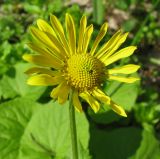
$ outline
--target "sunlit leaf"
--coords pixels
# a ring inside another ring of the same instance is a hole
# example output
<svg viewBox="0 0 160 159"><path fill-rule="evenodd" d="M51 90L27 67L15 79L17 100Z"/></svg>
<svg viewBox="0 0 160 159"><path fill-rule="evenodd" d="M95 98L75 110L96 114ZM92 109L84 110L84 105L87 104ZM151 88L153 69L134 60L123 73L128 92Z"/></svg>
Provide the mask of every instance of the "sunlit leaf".
<svg viewBox="0 0 160 159"><path fill-rule="evenodd" d="M19 159L23 158L26 159L37 159L41 158L45 159L49 159L54 156L56 158L70 158L71 154L71 140L70 136L69 119L69 115L67 103L63 106L60 105L52 102L48 104L36 114L35 115L32 119L25 131L24 135L22 138L20 152ZM78 141L82 144L84 149L87 149L88 145L89 136L88 131L88 123L84 115L77 112L76 115L77 123ZM81 158L85 159L83 156L86 156L85 151L81 148L82 156L80 153Z"/></svg>

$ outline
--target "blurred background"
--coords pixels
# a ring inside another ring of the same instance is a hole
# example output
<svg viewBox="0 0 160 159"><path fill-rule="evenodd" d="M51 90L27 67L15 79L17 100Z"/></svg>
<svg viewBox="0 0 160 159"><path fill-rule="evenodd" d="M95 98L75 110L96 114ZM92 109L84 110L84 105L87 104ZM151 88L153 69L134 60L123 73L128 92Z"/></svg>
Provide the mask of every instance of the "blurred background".
<svg viewBox="0 0 160 159"><path fill-rule="evenodd" d="M90 44L91 46L103 22L107 21L109 25L107 36L103 39L102 43L108 39L120 28L125 32L130 32L128 38L123 46L132 45L137 45L138 48L133 56L125 59L116 64L121 65L129 63L134 63L142 66L136 76L140 76L141 81L133 84L126 84L115 82L106 82L104 89L116 102L124 107L128 114L128 118L122 118L115 114L104 106L98 114L94 114L89 108L84 110L88 124L89 134L87 156L82 158L86 159L92 156L93 159L160 159L160 0L45 0L0 0L0 159L16 159L22 141L20 138L26 130L26 126L31 119L33 112L30 107L29 112L25 113L24 107L37 104L44 105L50 101L49 93L52 88L36 87L27 86L26 82L27 76L23 73L31 65L26 63L22 59L23 53L31 52L26 45L30 38L28 27L31 25L36 25L36 21L39 17L49 22L49 14L52 13L56 15L64 25L65 12L68 12L73 16L78 29L80 17L84 14L88 16L88 24L94 23L94 33ZM22 121L22 114L28 114L22 128L16 126L15 122ZM9 117L15 120L14 122L8 120ZM41 156L33 159L42 159ZM46 157L42 156L45 159L51 159ZM10 141L15 137L15 141ZM32 159L32 154L28 159Z"/></svg>

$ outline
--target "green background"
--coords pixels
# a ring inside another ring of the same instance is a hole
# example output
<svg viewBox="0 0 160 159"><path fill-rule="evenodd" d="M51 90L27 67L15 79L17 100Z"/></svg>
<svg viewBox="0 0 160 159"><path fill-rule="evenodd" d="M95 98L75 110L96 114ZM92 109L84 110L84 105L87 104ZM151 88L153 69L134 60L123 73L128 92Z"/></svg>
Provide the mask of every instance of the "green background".
<svg viewBox="0 0 160 159"><path fill-rule="evenodd" d="M109 24L109 30L102 43L111 37L120 27L125 32L130 31L129 37L123 46L131 45L137 45L138 49L132 57L122 60L118 63L114 64L113 67L117 65L123 65L129 63L134 63L141 66L140 71L134 75L140 77L142 81L131 84L127 84L111 81L107 81L103 89L107 93L111 96L114 101L123 106L128 115L128 118L124 118L117 115L106 106L102 105L100 111L96 114L90 109L86 103L83 103L85 110L82 114L76 112L77 127L78 135L79 159L160 159L160 57L160 4L159 0L123 0L119 1L113 0L77 0L73 1L67 0L31 0L2 0L0 3L0 159L71 159L71 148L69 124L68 102L62 106L52 100L49 96L52 87L46 87L28 86L26 83L27 76L23 72L32 65L22 61L22 54L31 52L26 45L30 38L28 27L31 25L36 25L37 18L42 18L49 22L49 14L52 13L56 15L64 26L64 19L66 11L74 17L78 29L80 17L84 14L88 16L88 24L94 23L94 33L90 44L91 46L103 22L107 21Z"/></svg>

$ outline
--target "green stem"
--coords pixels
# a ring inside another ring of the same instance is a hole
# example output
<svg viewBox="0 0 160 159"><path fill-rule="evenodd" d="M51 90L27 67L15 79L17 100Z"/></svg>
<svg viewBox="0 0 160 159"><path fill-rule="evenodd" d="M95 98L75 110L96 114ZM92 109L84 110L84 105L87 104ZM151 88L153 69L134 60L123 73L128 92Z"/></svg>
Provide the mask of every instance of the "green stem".
<svg viewBox="0 0 160 159"><path fill-rule="evenodd" d="M73 159L78 159L78 153L77 138L76 124L75 113L75 109L72 103L73 94L73 90L71 88L69 99L69 113L70 123L71 137L72 147L72 151Z"/></svg>

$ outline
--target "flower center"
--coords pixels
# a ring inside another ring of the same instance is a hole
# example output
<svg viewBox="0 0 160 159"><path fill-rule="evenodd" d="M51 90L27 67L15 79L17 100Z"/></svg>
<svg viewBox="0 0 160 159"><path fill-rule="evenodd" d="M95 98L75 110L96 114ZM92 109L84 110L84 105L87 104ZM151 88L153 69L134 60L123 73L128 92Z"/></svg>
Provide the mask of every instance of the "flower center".
<svg viewBox="0 0 160 159"><path fill-rule="evenodd" d="M81 92L85 90L92 90L93 88L102 84L105 74L105 67L103 63L101 61L94 57L90 55L86 54L76 54L72 56L67 60L65 68L65 77L68 83L69 84L73 87L77 89Z"/></svg>

